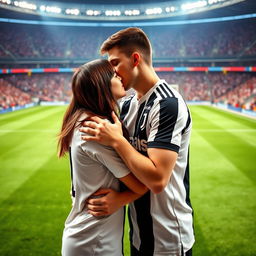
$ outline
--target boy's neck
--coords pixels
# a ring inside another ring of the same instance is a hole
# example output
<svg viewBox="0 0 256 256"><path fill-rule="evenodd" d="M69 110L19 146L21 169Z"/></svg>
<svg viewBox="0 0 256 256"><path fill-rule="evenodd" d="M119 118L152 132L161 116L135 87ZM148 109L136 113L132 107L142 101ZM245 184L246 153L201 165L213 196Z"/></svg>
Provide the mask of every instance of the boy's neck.
<svg viewBox="0 0 256 256"><path fill-rule="evenodd" d="M143 70L142 74L138 80L136 84L135 86L134 84L134 89L135 89L137 93L137 97L140 98L148 92L160 79L155 72L153 68L152 66L152 68L148 68L148 70Z"/></svg>

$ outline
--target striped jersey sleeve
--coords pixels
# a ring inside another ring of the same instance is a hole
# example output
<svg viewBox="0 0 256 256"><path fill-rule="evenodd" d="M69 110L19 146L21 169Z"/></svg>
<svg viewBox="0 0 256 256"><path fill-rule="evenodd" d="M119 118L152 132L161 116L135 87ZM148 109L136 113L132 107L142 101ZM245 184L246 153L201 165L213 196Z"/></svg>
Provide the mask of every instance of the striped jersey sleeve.
<svg viewBox="0 0 256 256"><path fill-rule="evenodd" d="M147 144L148 148L159 148L168 149L174 151L178 153L181 145L182 134L187 124L188 116L183 113L188 113L186 109L186 105L181 102L179 98L173 97L167 97L160 100L157 104L152 111L150 119L151 121L150 126L150 130Z"/></svg>

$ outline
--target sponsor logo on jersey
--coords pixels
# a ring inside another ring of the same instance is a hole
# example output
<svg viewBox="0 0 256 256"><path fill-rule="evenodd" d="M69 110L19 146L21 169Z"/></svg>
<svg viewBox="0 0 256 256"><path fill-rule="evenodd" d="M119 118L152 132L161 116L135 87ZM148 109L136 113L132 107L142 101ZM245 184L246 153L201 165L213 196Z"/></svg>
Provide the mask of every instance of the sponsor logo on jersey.
<svg viewBox="0 0 256 256"><path fill-rule="evenodd" d="M130 142L133 146L135 148L139 151L147 152L147 141L144 139L140 139L136 137L130 137Z"/></svg>

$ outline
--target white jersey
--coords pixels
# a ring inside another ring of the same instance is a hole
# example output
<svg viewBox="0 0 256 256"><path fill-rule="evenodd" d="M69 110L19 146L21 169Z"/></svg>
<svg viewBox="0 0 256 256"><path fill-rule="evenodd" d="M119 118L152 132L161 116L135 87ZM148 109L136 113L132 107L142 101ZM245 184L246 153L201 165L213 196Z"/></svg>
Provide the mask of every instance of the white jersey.
<svg viewBox="0 0 256 256"><path fill-rule="evenodd" d="M169 182L162 193L156 194L149 192L134 202L130 204L129 211L130 229L130 240L133 245L140 253L140 255L154 256L171 255L181 255L182 250L187 251L193 246L194 239L192 209L189 197L189 144L191 128L192 124L189 111L184 101L178 92L173 89L164 80L160 80L157 84L146 93L143 97L138 100L135 94L122 103L121 114L121 118L129 131L131 144L143 155L147 156L147 148L159 148L171 150L178 153L178 157Z"/></svg>
<svg viewBox="0 0 256 256"><path fill-rule="evenodd" d="M85 207L87 199L100 188L111 188L119 191L119 178L129 175L129 171L115 151L111 147L107 147L94 142L86 142L81 139L81 134L78 129L75 129L70 149L70 159L72 183L72 187L73 207L65 223L62 244L62 256L119 256L123 255L122 248L123 229L124 217L124 209L122 208L110 216L98 218L93 216L87 212Z"/></svg>

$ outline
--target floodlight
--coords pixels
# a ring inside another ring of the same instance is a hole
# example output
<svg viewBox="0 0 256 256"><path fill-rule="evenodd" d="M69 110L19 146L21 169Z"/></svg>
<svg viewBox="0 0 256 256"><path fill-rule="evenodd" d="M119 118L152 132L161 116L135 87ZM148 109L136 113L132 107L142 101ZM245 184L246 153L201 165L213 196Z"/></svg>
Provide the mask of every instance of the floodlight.
<svg viewBox="0 0 256 256"><path fill-rule="evenodd" d="M208 0L208 4L213 4L218 3L218 0Z"/></svg>
<svg viewBox="0 0 256 256"><path fill-rule="evenodd" d="M181 9L184 10L184 11L193 9L202 7L207 6L207 1L203 0L203 1L192 2L186 3L181 5Z"/></svg>
<svg viewBox="0 0 256 256"><path fill-rule="evenodd" d="M14 5L19 7L22 8L33 10L36 10L37 8L37 6L31 3L30 3L23 1L14 1Z"/></svg>
<svg viewBox="0 0 256 256"><path fill-rule="evenodd" d="M77 9L66 9L65 13L66 11L66 14L75 15L79 15L80 11Z"/></svg>
<svg viewBox="0 0 256 256"><path fill-rule="evenodd" d="M45 8L46 12L53 13L57 13L57 14L61 13L61 8L54 6L46 6L46 10Z"/></svg>
<svg viewBox="0 0 256 256"><path fill-rule="evenodd" d="M146 4L142 6L138 4L126 6L125 4L120 5L119 9L110 9L113 8L117 8L117 6L114 7L110 5L104 5L102 9L100 9L99 5L92 5L82 4L77 8L72 8L71 3L61 5L62 9L56 6L49 6L45 4L41 5L40 7L32 3L29 3L24 0L0 0L1 6L2 7L7 9L15 7L15 11L17 11L17 7L22 8L30 9L30 13L41 15L44 11L46 16L48 12L49 13L54 13L54 16L63 18L63 14L68 18L76 18L74 17L67 17L70 15L76 16L80 15L75 19L106 20L108 16L111 20L123 20L133 18L136 20L145 19L152 19L160 17L170 17L180 15L182 15L193 12L194 13L222 7L245 1L246 0L186 0L162 3L158 3L156 7L152 4ZM91 8L99 8L99 10L94 10ZM10 5L10 7L5 7L6 5ZM37 2L34 0L26 0L31 1ZM50 4L50 1L46 2ZM22 10L18 10L22 12Z"/></svg>
<svg viewBox="0 0 256 256"><path fill-rule="evenodd" d="M101 13L101 11L95 10L93 12L94 17L95 16L102 14Z"/></svg>
<svg viewBox="0 0 256 256"><path fill-rule="evenodd" d="M172 12L176 11L175 10L175 7L173 6L169 7L166 7L165 10L167 13Z"/></svg>
<svg viewBox="0 0 256 256"><path fill-rule="evenodd" d="M101 12L97 10L86 10L85 14L86 12L86 15L91 16L96 16L101 14Z"/></svg>
<svg viewBox="0 0 256 256"><path fill-rule="evenodd" d="M119 10L106 10L105 13L106 16L120 16L121 15L121 11Z"/></svg>
<svg viewBox="0 0 256 256"><path fill-rule="evenodd" d="M46 9L47 8L43 5L41 5L40 8L41 11L45 11Z"/></svg>
<svg viewBox="0 0 256 256"><path fill-rule="evenodd" d="M135 15L133 16L138 15L140 14L140 11L135 9L133 10L125 10L124 13L125 15L130 16Z"/></svg>
<svg viewBox="0 0 256 256"><path fill-rule="evenodd" d="M162 8L148 8L150 9L146 9L145 13L148 15L157 14L161 14L162 12Z"/></svg>
<svg viewBox="0 0 256 256"><path fill-rule="evenodd" d="M0 0L1 3L2 1L2 3L10 5L11 4L11 0Z"/></svg>

